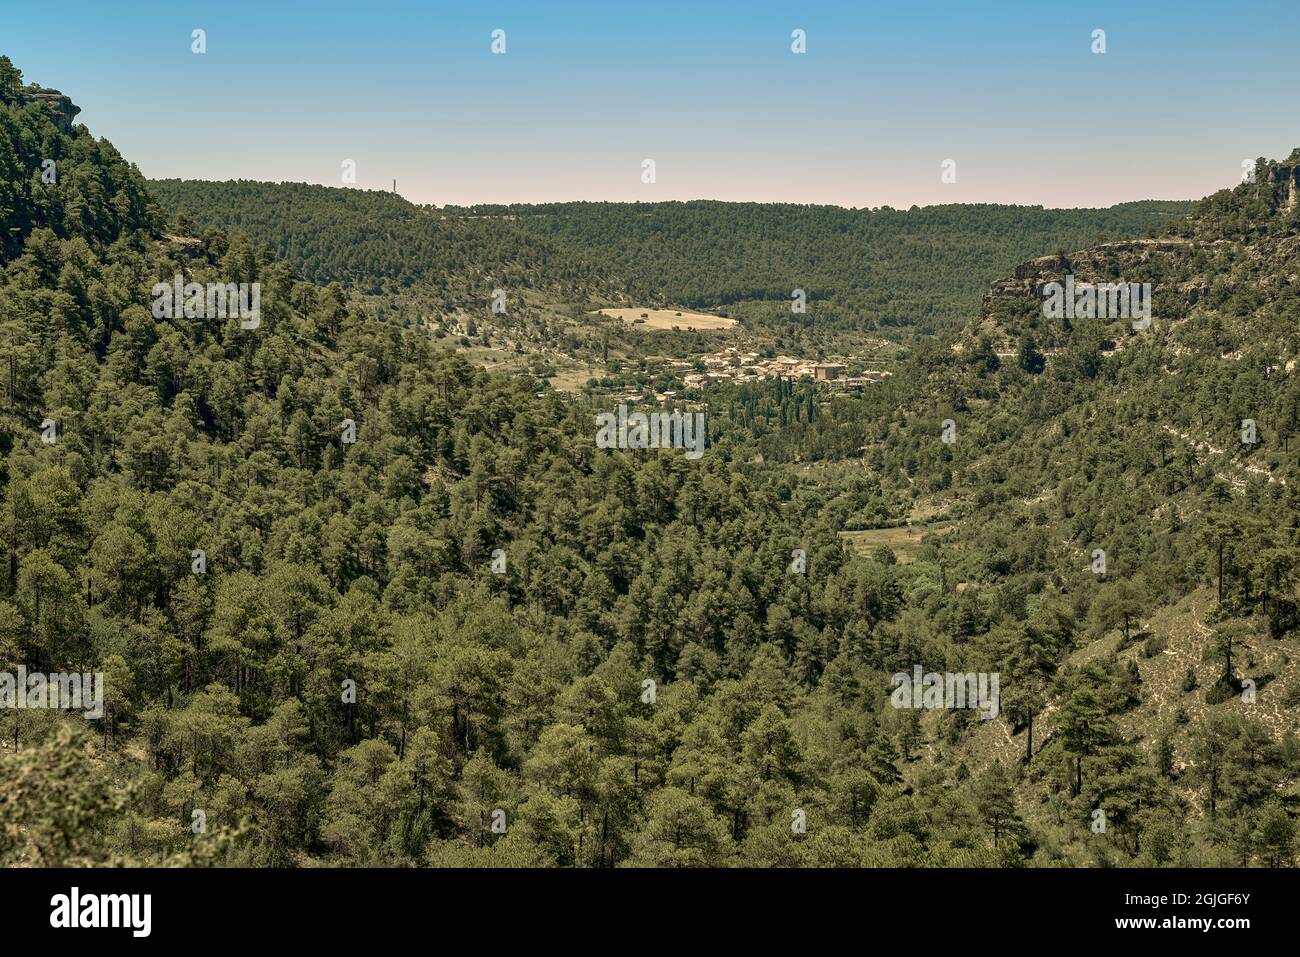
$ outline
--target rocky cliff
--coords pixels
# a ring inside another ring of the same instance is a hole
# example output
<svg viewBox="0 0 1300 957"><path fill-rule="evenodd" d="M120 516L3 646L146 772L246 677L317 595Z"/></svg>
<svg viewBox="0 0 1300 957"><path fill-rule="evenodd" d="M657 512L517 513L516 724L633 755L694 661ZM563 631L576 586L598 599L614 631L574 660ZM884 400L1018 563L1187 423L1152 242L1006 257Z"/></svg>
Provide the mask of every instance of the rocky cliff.
<svg viewBox="0 0 1300 957"><path fill-rule="evenodd" d="M70 134L75 117L82 111L68 97L57 90L42 88L20 92L17 99L21 105L32 102L44 104L54 115L54 121L62 132Z"/></svg>

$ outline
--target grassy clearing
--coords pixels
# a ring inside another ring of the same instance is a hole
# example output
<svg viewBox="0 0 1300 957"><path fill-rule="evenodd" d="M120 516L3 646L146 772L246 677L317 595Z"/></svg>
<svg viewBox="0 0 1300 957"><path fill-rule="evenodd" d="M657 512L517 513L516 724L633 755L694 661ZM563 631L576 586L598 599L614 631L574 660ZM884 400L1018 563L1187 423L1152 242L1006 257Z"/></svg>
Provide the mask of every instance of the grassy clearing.
<svg viewBox="0 0 1300 957"><path fill-rule="evenodd" d="M948 523L924 525L911 525L898 527L839 532L840 536L851 543L858 556L866 556L879 545L887 545L900 563L909 563L914 560L921 549L925 535L940 533L950 527Z"/></svg>

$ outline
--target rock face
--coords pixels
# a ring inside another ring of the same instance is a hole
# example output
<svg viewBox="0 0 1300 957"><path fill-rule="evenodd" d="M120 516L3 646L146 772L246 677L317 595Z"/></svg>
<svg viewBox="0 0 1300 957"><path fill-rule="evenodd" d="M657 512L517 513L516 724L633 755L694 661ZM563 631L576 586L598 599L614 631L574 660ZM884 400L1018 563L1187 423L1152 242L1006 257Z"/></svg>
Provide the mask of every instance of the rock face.
<svg viewBox="0 0 1300 957"><path fill-rule="evenodd" d="M74 119L81 111L72 101L69 97L54 89L39 89L19 93L18 100L20 104L24 104L34 102L43 104L53 112L55 125L66 134L71 132Z"/></svg>
<svg viewBox="0 0 1300 957"><path fill-rule="evenodd" d="M1250 195L1265 202L1271 211L1294 212L1300 203L1300 148L1296 148L1286 160L1279 162L1257 162L1249 181L1254 184L1250 189Z"/></svg>
<svg viewBox="0 0 1300 957"><path fill-rule="evenodd" d="M1300 194L1300 168L1293 164L1279 166L1273 173L1271 180L1277 191L1274 208L1281 208L1290 213L1295 211Z"/></svg>
<svg viewBox="0 0 1300 957"><path fill-rule="evenodd" d="M1044 284L1064 281L1067 274L1073 274L1082 282L1106 283L1121 280L1112 268L1117 264L1123 264L1135 277L1144 271L1142 267L1153 262L1187 256L1193 244L1187 239L1175 237L1157 239L1131 239L1099 244L1087 249L1063 255L1046 255L1018 265L1011 276L992 282L983 298L980 317L985 320L1001 300L1041 300Z"/></svg>

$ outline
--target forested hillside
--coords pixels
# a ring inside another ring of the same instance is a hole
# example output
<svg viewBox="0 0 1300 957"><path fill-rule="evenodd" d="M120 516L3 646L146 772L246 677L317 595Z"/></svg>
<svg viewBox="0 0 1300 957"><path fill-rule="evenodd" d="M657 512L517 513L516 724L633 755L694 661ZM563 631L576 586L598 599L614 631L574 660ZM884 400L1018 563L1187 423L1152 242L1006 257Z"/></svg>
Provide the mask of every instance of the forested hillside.
<svg viewBox="0 0 1300 957"><path fill-rule="evenodd" d="M0 58L0 148L8 245L0 258L0 342L6 374L0 437L0 671L103 672L103 718L43 709L0 709L0 864L501 865L553 866L1292 865L1300 749L1296 736L1296 466L1274 438L1294 391L1286 316L1295 208L1241 187L1170 231L1208 246L1176 269L1198 270L1221 240L1240 250L1184 314L1163 315L1122 349L1103 351L1103 331L1077 324L1050 355L1026 340L1017 359L998 359L993 340L1019 337L1037 290L972 301L959 341L922 342L894 376L854 398L766 383L705 393L709 446L697 461L679 451L597 448L594 416L609 407L539 389L531 377L488 374L439 346L428 330L299 274L313 255L328 279L405 282L408 251L394 245L331 245L355 203L385 203L422 236L427 225L390 199L301 188L321 243L274 217L241 223L254 238L213 228L223 199L193 210L196 237L168 229L138 172L83 127L64 131L46 105L21 102L22 78ZM428 246L451 291L518 268L522 282L583 286L591 275L563 242L457 222ZM1002 674L999 714L892 707L891 676L917 667ZM258 316L161 313L154 288L184 281L261 287ZM838 533L910 519L932 530L908 562L883 544L857 552ZM1265 443L1239 453L1224 428L1257 409ZM68 186L42 183L43 159L68 158ZM1280 350L1262 365L1248 331ZM665 263L668 290L690 286Z"/></svg>
<svg viewBox="0 0 1300 957"><path fill-rule="evenodd" d="M706 202L629 204L571 203L538 206L416 207L394 194L291 184L162 180L150 184L165 209L202 229L237 227L267 245L302 277L317 282L344 281L377 292L385 278L400 284L428 281L448 290L482 273L484 283L551 289L565 299L626 293L641 302L705 308L725 307L754 325L789 324L791 292L802 288L813 305L807 316L819 325L858 331L888 329L897 334L955 328L973 312L988 283L1022 260L1057 249L1074 248L1101 237L1133 238L1188 211L1191 203L1146 201L1093 210L1065 210L989 205L944 206L910 210L849 210L838 207Z"/></svg>
<svg viewBox="0 0 1300 957"><path fill-rule="evenodd" d="M1123 204L1107 209L1059 209L973 204L873 210L825 206L698 201L651 203L581 203L471 207L469 215L509 217L520 229L578 251L630 282L635 293L686 306L710 308L752 301L779 304L758 314L788 323L792 290L802 289L817 306L816 321L844 327L930 333L957 328L975 308L988 283L1027 258L1060 249L1076 248L1100 238L1134 238L1187 212L1191 203L1149 201Z"/></svg>
<svg viewBox="0 0 1300 957"><path fill-rule="evenodd" d="M422 284L450 305L487 301L493 288L546 290L560 298L585 298L620 289L586 260L548 240L528 235L507 222L444 215L437 210L415 206L395 193L293 183L277 184L242 181L220 182L157 180L148 185L169 215L179 215L178 229L200 235L210 230L241 230L292 267L296 276L318 284L339 282L370 293Z"/></svg>
<svg viewBox="0 0 1300 957"><path fill-rule="evenodd" d="M1300 680L1294 663L1300 576L1296 439L1299 400L1294 276L1300 224L1295 197L1299 152L1281 163L1259 161L1252 181L1214 195L1149 241L1114 243L1032 261L997 283L956 343L921 347L905 371L860 399L841 399L800 416L796 399L747 395L740 410L768 469L812 459L839 493L827 502L847 528L917 518L928 543L909 567L952 595L921 615L909 606L893 665L904 670L911 659L998 663L1008 728L979 727L970 735L949 733L946 714L921 731L917 779L1012 763L1020 769L1020 807L1045 859L1106 862L1293 863ZM1155 293L1151 324L1137 330L1129 318L1046 319L1043 289L1071 275L1080 283L1150 283ZM1107 815L1106 840L1095 838L1087 817L1099 809ZM844 472L845 461L861 460L865 473ZM955 441L942 443L947 422Z"/></svg>

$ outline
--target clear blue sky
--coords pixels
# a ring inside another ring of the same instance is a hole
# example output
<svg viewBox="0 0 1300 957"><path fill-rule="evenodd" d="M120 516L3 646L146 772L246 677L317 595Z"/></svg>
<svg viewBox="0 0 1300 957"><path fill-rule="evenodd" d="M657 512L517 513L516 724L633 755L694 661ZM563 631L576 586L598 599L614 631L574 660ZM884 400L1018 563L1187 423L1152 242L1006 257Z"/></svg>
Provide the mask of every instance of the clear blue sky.
<svg viewBox="0 0 1300 957"><path fill-rule="evenodd" d="M64 0L55 6L7 0L0 29L0 49L33 81L64 90L84 109L79 119L110 140L149 176L340 183L340 162L355 159L359 187L390 188L422 203L706 198L897 206L950 202L1010 202L1061 206L1104 205L1137 198L1194 198L1235 182L1245 157L1282 157L1300 143L1295 98L1300 87L1300 0L1126 0L1119 2L904 0L845 2L487 2L423 0L220 0ZM208 53L191 53L191 30L206 30ZM507 54L491 54L491 31L506 30ZM807 54L790 52L793 29L807 31ZM641 160L656 160L657 183L641 183ZM940 183L940 164L956 160L957 183ZM1106 30L1106 54L1091 53L1091 33Z"/></svg>

